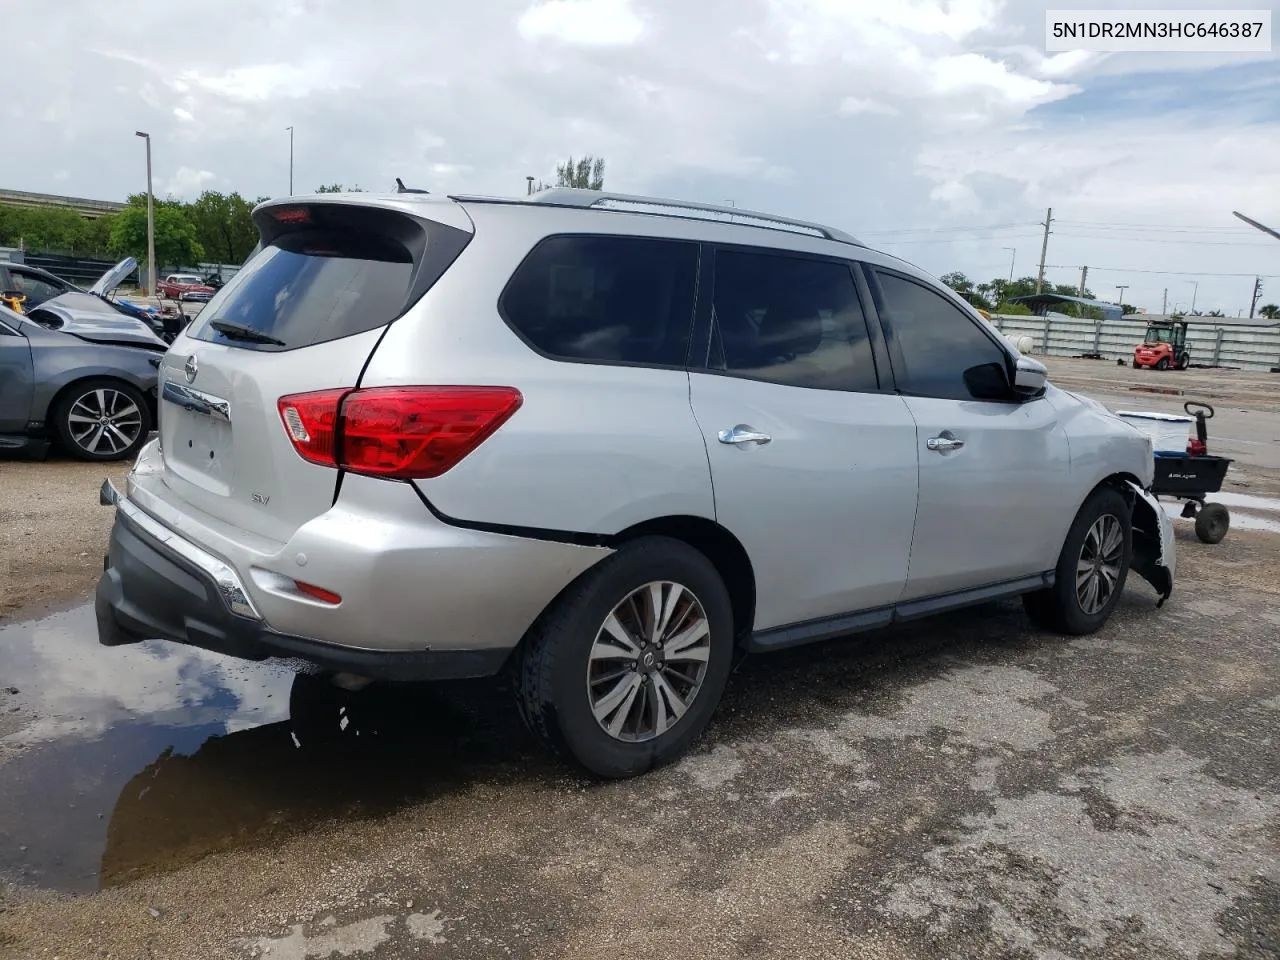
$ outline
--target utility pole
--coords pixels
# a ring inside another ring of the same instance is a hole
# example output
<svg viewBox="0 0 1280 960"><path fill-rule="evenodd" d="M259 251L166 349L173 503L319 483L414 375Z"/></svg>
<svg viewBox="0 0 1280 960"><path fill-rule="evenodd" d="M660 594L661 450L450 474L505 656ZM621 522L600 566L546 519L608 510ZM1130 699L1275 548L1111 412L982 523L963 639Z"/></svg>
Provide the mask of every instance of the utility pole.
<svg viewBox="0 0 1280 960"><path fill-rule="evenodd" d="M535 177L531 176L526 176L527 186L527 196L531 196L533 192L533 185Z"/></svg>
<svg viewBox="0 0 1280 960"><path fill-rule="evenodd" d="M294 191L294 128L292 125L286 128L289 134L289 142L290 146L289 153L289 195L292 196Z"/></svg>
<svg viewBox="0 0 1280 960"><path fill-rule="evenodd" d="M1042 292L1048 244L1052 219L1052 209L1050 206L1047 210L1046 220L1043 223L1044 229L1044 233L1042 245L1042 252L1040 260L1036 286L1036 293L1038 294Z"/></svg>
<svg viewBox="0 0 1280 960"><path fill-rule="evenodd" d="M1167 288L1164 288L1162 300L1162 310L1161 312L1162 316L1167 315Z"/></svg>
<svg viewBox="0 0 1280 960"><path fill-rule="evenodd" d="M1008 282L1012 284L1014 272L1014 266L1016 258L1016 247L1002 247L1002 250L1010 251L1011 255L1009 278Z"/></svg>
<svg viewBox="0 0 1280 960"><path fill-rule="evenodd" d="M156 287L156 276L153 196L152 177L151 141L149 133L136 130L135 135L146 141L147 201L147 263L148 269L147 296L154 296Z"/></svg>
<svg viewBox="0 0 1280 960"><path fill-rule="evenodd" d="M1127 289L1129 285L1117 285L1118 297L1117 303L1123 307L1123 292Z"/></svg>
<svg viewBox="0 0 1280 960"><path fill-rule="evenodd" d="M1249 318L1252 319L1255 317L1255 311L1262 292L1262 280L1260 276L1255 278L1255 282L1251 304L1249 312Z"/></svg>
<svg viewBox="0 0 1280 960"><path fill-rule="evenodd" d="M1086 286L1088 267L1087 265L1082 267L1081 277L1079 287L1079 296L1083 299L1086 295Z"/></svg>

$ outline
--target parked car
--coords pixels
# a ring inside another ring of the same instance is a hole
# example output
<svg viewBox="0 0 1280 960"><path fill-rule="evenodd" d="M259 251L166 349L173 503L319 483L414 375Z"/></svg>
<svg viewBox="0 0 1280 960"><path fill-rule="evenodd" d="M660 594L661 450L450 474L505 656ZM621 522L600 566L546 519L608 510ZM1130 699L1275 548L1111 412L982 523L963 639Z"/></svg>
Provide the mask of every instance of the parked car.
<svg viewBox="0 0 1280 960"><path fill-rule="evenodd" d="M46 301L63 293L80 291L79 287L42 269L26 265L0 261L0 293L15 293L23 296L22 307L24 312L39 306Z"/></svg>
<svg viewBox="0 0 1280 960"><path fill-rule="evenodd" d="M120 314L108 304L87 293L68 293L48 301L23 316L0 306L0 451L20 451L42 456L54 439L79 460L109 461L127 459L135 455L147 439L156 419L156 372L166 346L143 322Z"/></svg>
<svg viewBox="0 0 1280 960"><path fill-rule="evenodd" d="M1034 622L1068 634L1092 633L1109 619L1132 567L1168 597L1175 568L1171 524L1148 491L1154 473L1151 441L1098 404L1058 389L951 290L916 268L827 227L732 209L555 189L521 200L405 195L275 200L254 210L262 247L174 342L162 364L160 437L142 449L124 492L103 484L117 515L95 605L103 645L160 637L251 659L297 657L342 680L476 677L510 669L527 725L548 744L601 777L631 776L680 755L702 733L722 695L737 651L772 651L1004 597L1021 596Z"/></svg>
<svg viewBox="0 0 1280 960"><path fill-rule="evenodd" d="M209 285L201 276L193 274L170 274L157 283L159 296L181 301L202 302L207 302L216 292L215 288Z"/></svg>

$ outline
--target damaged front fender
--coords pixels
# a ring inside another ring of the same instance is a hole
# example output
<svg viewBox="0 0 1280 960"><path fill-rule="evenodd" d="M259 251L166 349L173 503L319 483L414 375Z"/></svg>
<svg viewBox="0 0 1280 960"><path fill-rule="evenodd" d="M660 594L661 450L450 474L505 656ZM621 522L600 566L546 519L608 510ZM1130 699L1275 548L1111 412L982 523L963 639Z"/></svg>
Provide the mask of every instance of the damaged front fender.
<svg viewBox="0 0 1280 960"><path fill-rule="evenodd" d="M1155 497L1131 481L1126 481L1133 494L1132 529L1133 543L1132 568L1155 588L1160 595L1159 606L1171 595L1176 567L1176 554L1173 524Z"/></svg>

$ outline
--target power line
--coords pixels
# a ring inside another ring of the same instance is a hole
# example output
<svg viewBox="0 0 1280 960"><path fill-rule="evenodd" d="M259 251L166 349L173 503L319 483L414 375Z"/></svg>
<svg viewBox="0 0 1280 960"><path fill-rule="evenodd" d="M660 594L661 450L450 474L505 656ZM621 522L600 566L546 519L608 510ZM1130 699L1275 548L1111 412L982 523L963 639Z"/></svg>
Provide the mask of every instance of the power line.
<svg viewBox="0 0 1280 960"><path fill-rule="evenodd" d="M945 238L921 239L889 240L874 241L881 245L888 246L911 244L948 243L961 243L971 240L998 240L1032 238L1038 237L1038 234L1025 233L975 238L959 238L955 237Z"/></svg>
<svg viewBox="0 0 1280 960"><path fill-rule="evenodd" d="M1195 230L1211 232L1223 231L1248 233L1238 228L1204 225L1174 224L1162 224L1149 222L1141 223L1105 221L1071 220L1064 219L1060 222L1078 225L1146 229L1164 229Z"/></svg>
<svg viewBox="0 0 1280 960"><path fill-rule="evenodd" d="M1131 233L1190 234L1206 236L1240 237L1253 235L1251 231L1228 229L1213 230L1209 229L1179 228L1168 228L1158 225L1154 225L1146 227L1093 224L1075 221L1061 220L1059 222L1071 227L1095 231L1099 230L1108 232Z"/></svg>
<svg viewBox="0 0 1280 960"><path fill-rule="evenodd" d="M1009 223L970 227L951 227L939 228L929 227L874 231L859 231L860 236L879 236L924 233L930 234L946 232L979 232L992 230L1025 227L1039 225L1035 222L1014 222Z"/></svg>
<svg viewBox="0 0 1280 960"><path fill-rule="evenodd" d="M1161 275L1167 276L1206 277L1247 277L1280 278L1280 275L1272 275L1258 274L1254 272L1236 273L1230 273L1195 271L1169 271L1133 268L1100 267L1090 264L1089 269L1094 272L1112 272ZM1046 269L1077 270L1081 268L1077 265L1046 265Z"/></svg>
<svg viewBox="0 0 1280 960"><path fill-rule="evenodd" d="M1103 236L1055 231L1056 235L1080 239L1103 240L1114 242L1174 244L1204 246L1265 247L1275 249L1274 243L1261 243L1215 240L1177 240L1114 236Z"/></svg>

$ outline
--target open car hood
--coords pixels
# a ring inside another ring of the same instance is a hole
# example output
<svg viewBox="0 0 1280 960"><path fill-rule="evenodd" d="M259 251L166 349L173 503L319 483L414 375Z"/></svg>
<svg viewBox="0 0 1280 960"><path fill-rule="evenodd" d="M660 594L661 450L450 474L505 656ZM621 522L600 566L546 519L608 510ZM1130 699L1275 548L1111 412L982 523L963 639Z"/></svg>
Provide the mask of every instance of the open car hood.
<svg viewBox="0 0 1280 960"><path fill-rule="evenodd" d="M135 271L137 267L136 258L128 257L110 269L99 278L87 292L103 296L107 296L115 290L125 278Z"/></svg>
<svg viewBox="0 0 1280 960"><path fill-rule="evenodd" d="M68 292L45 302L27 318L45 328L69 334L91 342L125 344L167 350L168 346L145 322L116 310L111 304L90 293Z"/></svg>

